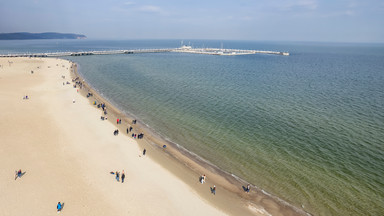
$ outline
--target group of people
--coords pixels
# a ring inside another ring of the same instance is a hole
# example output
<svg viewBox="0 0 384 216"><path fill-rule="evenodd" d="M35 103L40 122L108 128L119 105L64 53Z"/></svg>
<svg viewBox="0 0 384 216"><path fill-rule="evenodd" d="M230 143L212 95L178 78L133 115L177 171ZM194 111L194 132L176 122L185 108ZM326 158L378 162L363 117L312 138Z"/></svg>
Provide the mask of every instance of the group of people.
<svg viewBox="0 0 384 216"><path fill-rule="evenodd" d="M113 174L115 174L115 177L118 182L120 181L120 172L117 171ZM124 183L125 175L124 169L123 171L122 169L121 176L121 182ZM111 173L113 173L112 171Z"/></svg>
<svg viewBox="0 0 384 216"><path fill-rule="evenodd" d="M139 139L143 139L144 135L143 133L138 134L132 133L131 137L132 135L132 138L137 139L135 138Z"/></svg>
<svg viewBox="0 0 384 216"><path fill-rule="evenodd" d="M96 104L98 103L95 101L94 100L93 105L97 105L98 109L99 108L101 107L104 112L104 115L107 115L107 112L105 103ZM132 133L132 138L136 139L143 139L144 135L143 133L138 134ZM122 123L122 119L121 118L117 118L116 120L116 124L120 124ZM126 129L127 134L133 130L133 128L131 125L130 127ZM119 130L117 129L116 130L115 129L113 133L116 137L119 134ZM107 120L107 117L105 116L100 116L101 120ZM137 122L137 120L135 118L133 121L132 119L132 124L136 124ZM87 97L89 97L93 96L93 94L88 92ZM76 83L76 84L81 83L80 81L76 81L78 79L75 79Z"/></svg>
<svg viewBox="0 0 384 216"><path fill-rule="evenodd" d="M100 103L98 104L96 100L95 102L94 100L93 105L97 106L97 108L102 108L104 115L103 117L103 115L99 118L102 120L108 120L108 117L106 115L108 114L107 111L105 103ZM94 96L93 95L93 93L89 92L88 91L87 98L90 97ZM117 130L115 130L114 133L115 136L118 135L119 131ZM118 125L120 123L121 125L121 121L122 120L118 119L117 120Z"/></svg>
<svg viewBox="0 0 384 216"><path fill-rule="evenodd" d="M138 134L134 133L131 134L132 138L137 139L135 138L139 139L143 139L144 135L143 133ZM117 129L115 131L114 129L114 134L116 137L119 133L119 130ZM108 119L105 117L101 116L101 120ZM127 129L127 135L129 132L128 127Z"/></svg>
<svg viewBox="0 0 384 216"><path fill-rule="evenodd" d="M65 82L63 82L63 86L67 84L67 85L71 83L67 81ZM62 78L65 79L65 77L66 76L62 75ZM30 72L33 74L33 71Z"/></svg>
<svg viewBox="0 0 384 216"><path fill-rule="evenodd" d="M138 134L137 137L138 139L142 139L144 136L144 134L142 133Z"/></svg>
<svg viewBox="0 0 384 216"><path fill-rule="evenodd" d="M206 181L206 175L204 174L201 176L200 176L199 180L201 184L204 184ZM216 187L214 184L213 187L210 187L211 192L214 196L216 193Z"/></svg>
<svg viewBox="0 0 384 216"><path fill-rule="evenodd" d="M199 180L201 184L202 184L206 182L206 175L204 174L201 176L200 176ZM249 193L251 188L251 185L249 184L245 187L246 186L242 186L244 191L247 193ZM216 187L214 184L213 187L210 187L211 192L214 196L216 193Z"/></svg>
<svg viewBox="0 0 384 216"><path fill-rule="evenodd" d="M73 86L75 88L77 88L78 85L81 90L82 88L83 83L81 81L77 80ZM77 77L76 79L78 79Z"/></svg>
<svg viewBox="0 0 384 216"><path fill-rule="evenodd" d="M144 135L143 133L138 134L134 133L132 133L132 138L136 139L143 139ZM98 108L102 107L103 111L104 109L104 114L106 114L105 104L104 103L102 104L97 104ZM127 134L133 130L133 128L131 125L130 127L126 129ZM117 124L121 124L122 123L122 119L117 118L116 121ZM113 134L116 136L119 134L119 130L117 129L115 129ZM107 120L107 117L101 116L101 120ZM132 123L135 124L136 124L136 120L133 120ZM96 105L96 101L94 101L94 105Z"/></svg>
<svg viewBox="0 0 384 216"><path fill-rule="evenodd" d="M200 176L199 180L201 184L204 184L206 182L206 178L207 178L205 174L204 174ZM216 193L216 187L214 184L213 187L210 187L211 192L214 196Z"/></svg>
<svg viewBox="0 0 384 216"><path fill-rule="evenodd" d="M86 98L90 97L94 95L90 92L88 92L86 97L88 97Z"/></svg>

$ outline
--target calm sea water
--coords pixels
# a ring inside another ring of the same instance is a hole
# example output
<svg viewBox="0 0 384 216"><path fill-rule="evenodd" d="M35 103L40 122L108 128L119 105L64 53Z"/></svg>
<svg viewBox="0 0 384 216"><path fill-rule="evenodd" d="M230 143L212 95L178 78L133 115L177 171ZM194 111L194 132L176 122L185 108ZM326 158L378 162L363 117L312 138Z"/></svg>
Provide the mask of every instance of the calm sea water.
<svg viewBox="0 0 384 216"><path fill-rule="evenodd" d="M258 187L316 215L383 215L384 208L384 44L344 44L223 41L224 48L254 49L291 52L291 56L261 55L229 56L216 56L174 53L67 57L80 64L80 72L89 83L113 103L126 112L134 115L159 133L225 170L250 182ZM57 40L51 41L40 40L36 41L0 41L0 53L126 49L137 48L163 48L180 46L180 40L128 41ZM195 47L220 47L222 41L195 41L190 42Z"/></svg>

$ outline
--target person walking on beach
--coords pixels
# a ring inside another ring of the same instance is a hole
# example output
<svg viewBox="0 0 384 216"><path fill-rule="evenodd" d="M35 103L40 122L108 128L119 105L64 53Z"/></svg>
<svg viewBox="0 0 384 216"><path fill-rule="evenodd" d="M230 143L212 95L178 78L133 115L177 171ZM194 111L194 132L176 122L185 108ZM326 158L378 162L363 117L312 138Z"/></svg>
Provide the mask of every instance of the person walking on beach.
<svg viewBox="0 0 384 216"><path fill-rule="evenodd" d="M114 135L117 136L119 132L117 128L114 132Z"/></svg>
<svg viewBox="0 0 384 216"><path fill-rule="evenodd" d="M15 171L15 181L17 178L21 178L22 173L21 169L17 171Z"/></svg>
<svg viewBox="0 0 384 216"><path fill-rule="evenodd" d="M119 183L119 173L120 172L116 171L116 179Z"/></svg>
<svg viewBox="0 0 384 216"><path fill-rule="evenodd" d="M144 149L143 151L143 155L144 157L146 153L146 149Z"/></svg>
<svg viewBox="0 0 384 216"><path fill-rule="evenodd" d="M57 207L57 211L58 213L61 212L63 205L59 202L58 201Z"/></svg>
<svg viewBox="0 0 384 216"><path fill-rule="evenodd" d="M122 169L122 173L121 177L122 183L124 183L125 175L124 169L123 171Z"/></svg>
<svg viewBox="0 0 384 216"><path fill-rule="evenodd" d="M211 187L211 194L212 192L215 196L216 190L216 186L214 185L212 189Z"/></svg>
<svg viewBox="0 0 384 216"><path fill-rule="evenodd" d="M206 179L206 175L204 173L201 177L201 184L205 183Z"/></svg>

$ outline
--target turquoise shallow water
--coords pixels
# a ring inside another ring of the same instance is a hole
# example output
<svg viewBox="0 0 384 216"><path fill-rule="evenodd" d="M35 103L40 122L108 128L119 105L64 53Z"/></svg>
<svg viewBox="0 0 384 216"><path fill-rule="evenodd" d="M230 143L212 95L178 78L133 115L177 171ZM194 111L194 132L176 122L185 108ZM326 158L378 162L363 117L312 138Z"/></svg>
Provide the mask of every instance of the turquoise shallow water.
<svg viewBox="0 0 384 216"><path fill-rule="evenodd" d="M381 215L384 211L384 53L384 45L368 44L278 43L226 41L223 45L227 48L260 49L282 51L289 51L292 56L258 55L234 56L214 56L172 53L74 57L68 58L80 64L80 72L90 84L121 109L134 115L159 133L225 170L250 182L258 187L316 215ZM37 41L6 44L0 43L1 52L14 52L42 50L105 50L117 48L159 48L180 46L178 41ZM220 41L192 41L194 46L220 47Z"/></svg>

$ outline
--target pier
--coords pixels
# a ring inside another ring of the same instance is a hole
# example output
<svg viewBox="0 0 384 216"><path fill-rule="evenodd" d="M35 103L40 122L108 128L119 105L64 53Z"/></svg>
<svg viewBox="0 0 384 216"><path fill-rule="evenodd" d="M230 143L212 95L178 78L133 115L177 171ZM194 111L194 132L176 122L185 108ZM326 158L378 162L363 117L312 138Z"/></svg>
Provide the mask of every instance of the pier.
<svg viewBox="0 0 384 216"><path fill-rule="evenodd" d="M95 51L68 52L63 52L41 53L34 53L12 54L0 54L0 57L53 57L76 56L101 55L129 54L152 53L176 52L181 53L204 54L209 55L228 55L226 56L257 54L269 54L289 56L288 52L269 51L253 50L227 49L211 48L193 48L189 46L183 46L179 48L157 49L144 49L122 50Z"/></svg>

